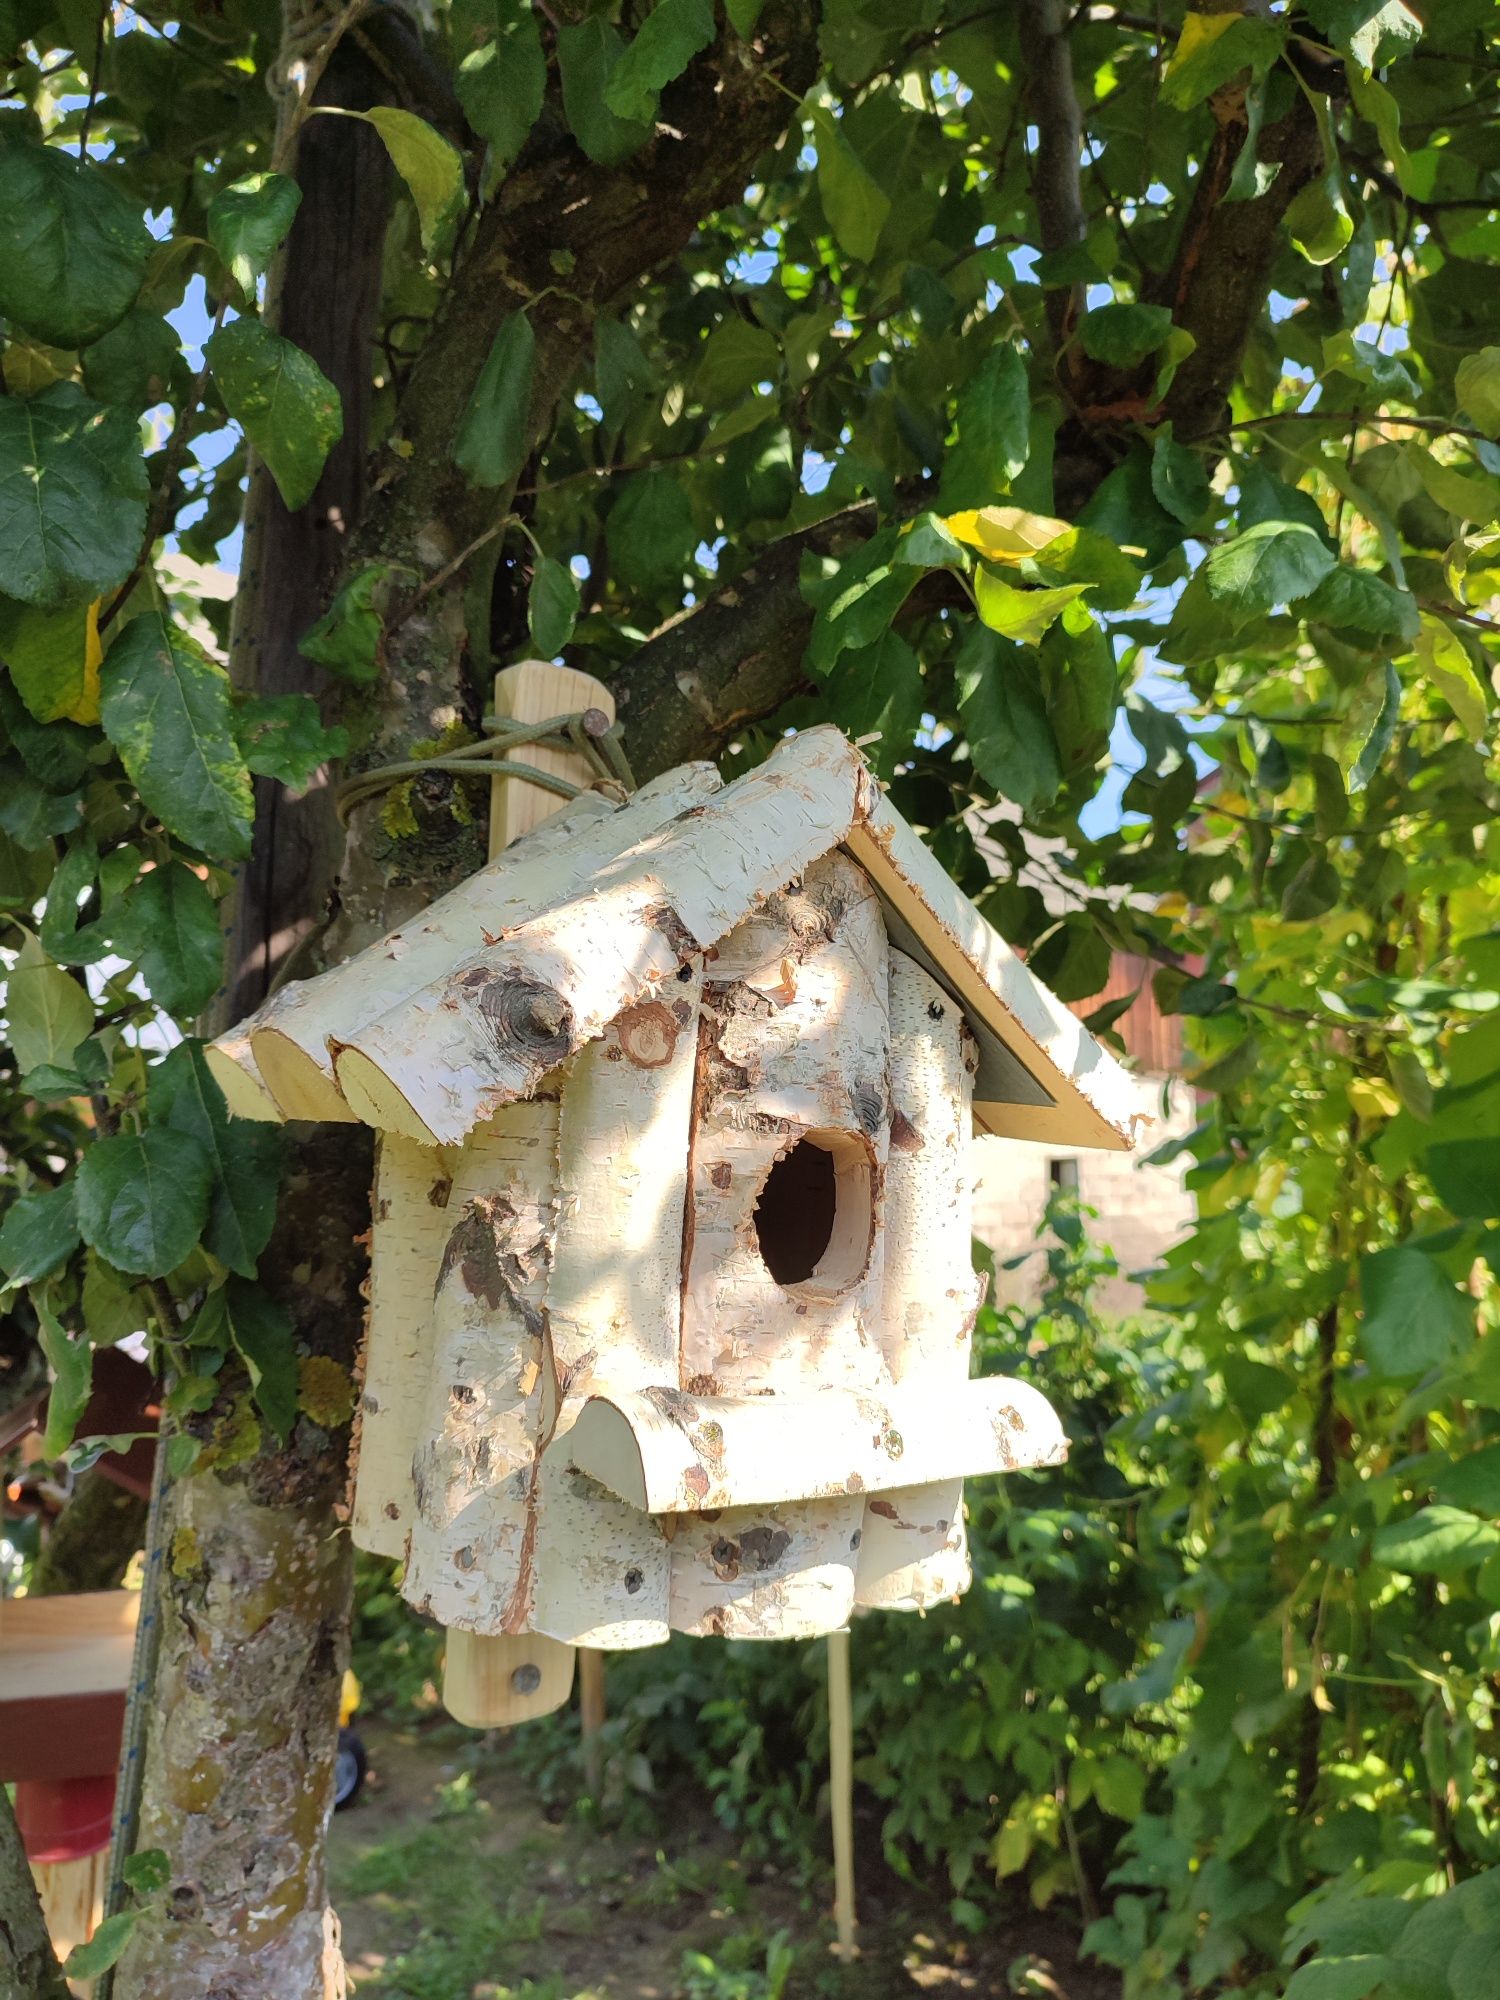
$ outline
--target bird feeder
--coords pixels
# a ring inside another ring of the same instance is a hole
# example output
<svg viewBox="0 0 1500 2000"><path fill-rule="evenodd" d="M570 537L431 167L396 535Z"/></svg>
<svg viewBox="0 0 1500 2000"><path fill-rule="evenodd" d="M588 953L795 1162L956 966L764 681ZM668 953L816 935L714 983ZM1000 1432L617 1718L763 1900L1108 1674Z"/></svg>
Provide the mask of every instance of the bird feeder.
<svg viewBox="0 0 1500 2000"><path fill-rule="evenodd" d="M1129 1148L1138 1104L1134 1083L980 917L885 798L856 750L832 728L785 740L762 766L726 786L706 763L674 769L622 802L582 795L416 919L323 976L287 987L209 1052L232 1108L246 1116L361 1121L378 1131L369 1323L351 1523L359 1547L403 1560L406 1599L450 1629L449 1707L480 1723L543 1711L567 1698L574 1648L646 1648L676 1632L739 1639L801 1639L842 1629L856 1609L922 1609L968 1584L963 1478L1060 1462L1065 1435L1043 1395L1019 1380L969 1378L971 1335L981 1291L970 1264L973 1130L1069 1147ZM500 1643L505 1678L486 1689L486 1648Z"/></svg>

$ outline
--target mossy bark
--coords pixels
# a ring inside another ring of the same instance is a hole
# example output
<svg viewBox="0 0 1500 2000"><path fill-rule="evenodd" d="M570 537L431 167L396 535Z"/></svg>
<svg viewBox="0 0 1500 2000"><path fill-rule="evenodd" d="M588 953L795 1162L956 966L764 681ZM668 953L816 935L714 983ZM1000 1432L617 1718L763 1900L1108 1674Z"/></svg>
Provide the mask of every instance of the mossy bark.
<svg viewBox="0 0 1500 2000"><path fill-rule="evenodd" d="M69 1502L52 1526L33 1570L29 1588L34 1596L55 1595L114 1589L120 1586L132 1559L144 1542L147 1501L109 1481L97 1468L81 1475Z"/></svg>
<svg viewBox="0 0 1500 2000"><path fill-rule="evenodd" d="M0 2000L70 2000L70 1990L63 1978L50 1943L8 1793L0 1785Z"/></svg>

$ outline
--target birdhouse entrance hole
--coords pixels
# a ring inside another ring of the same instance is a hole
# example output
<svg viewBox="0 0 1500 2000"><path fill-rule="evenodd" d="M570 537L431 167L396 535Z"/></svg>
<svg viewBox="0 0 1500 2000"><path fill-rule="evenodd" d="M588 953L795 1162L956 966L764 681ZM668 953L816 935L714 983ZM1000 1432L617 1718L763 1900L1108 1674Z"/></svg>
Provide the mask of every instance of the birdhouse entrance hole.
<svg viewBox="0 0 1500 2000"><path fill-rule="evenodd" d="M772 1165L759 1194L754 1219L760 1253L774 1281L788 1288L811 1282L823 1289L841 1290L858 1280L867 1265L874 1227L873 1185L869 1148L861 1136L822 1129L800 1139Z"/></svg>

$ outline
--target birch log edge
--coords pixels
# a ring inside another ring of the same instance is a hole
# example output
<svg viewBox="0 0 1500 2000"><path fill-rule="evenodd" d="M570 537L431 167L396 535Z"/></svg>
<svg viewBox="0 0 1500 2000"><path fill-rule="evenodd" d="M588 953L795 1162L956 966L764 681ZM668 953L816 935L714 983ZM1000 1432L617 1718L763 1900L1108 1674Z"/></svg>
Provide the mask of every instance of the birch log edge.
<svg viewBox="0 0 1500 2000"><path fill-rule="evenodd" d="M571 1693L576 1657L574 1648L538 1633L485 1635L449 1631L444 1667L443 1704L455 1718L478 1728L520 1722L562 1707ZM616 704L606 687L592 677L535 660L501 671L494 684L495 712L518 722L537 722L580 709L600 708L613 724ZM557 797L538 787L499 777L491 782L489 851L492 862L510 842L552 818L562 818ZM531 761L577 783L588 783L589 768L583 756L533 749ZM594 794L574 804L591 804Z"/></svg>
<svg viewBox="0 0 1500 2000"><path fill-rule="evenodd" d="M892 1139L886 1177L887 1241L881 1333L887 1364L900 1390L920 1384L937 1397L967 1398L973 1326L983 1288L972 1267L972 1090L978 1050L960 1009L921 965L894 949L890 955ZM964 1473L995 1469L953 1461L947 1481L921 1490L913 1483L872 1495L866 1504L856 1592L860 1608L919 1610L962 1593L971 1581L962 1503ZM1064 1441L1049 1408L1044 1418L1033 1403L1030 1415L1039 1428L1030 1441L1061 1449Z"/></svg>

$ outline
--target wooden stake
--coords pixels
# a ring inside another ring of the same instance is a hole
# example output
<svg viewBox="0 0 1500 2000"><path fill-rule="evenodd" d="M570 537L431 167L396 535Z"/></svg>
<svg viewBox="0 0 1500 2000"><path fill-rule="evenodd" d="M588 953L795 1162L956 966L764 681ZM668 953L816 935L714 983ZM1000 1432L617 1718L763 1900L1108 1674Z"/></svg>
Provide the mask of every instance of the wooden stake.
<svg viewBox="0 0 1500 2000"><path fill-rule="evenodd" d="M600 1734L606 1719L606 1696L603 1652L591 1648L581 1648L578 1653L581 1737L585 1782L590 1796L598 1801L602 1786L602 1739Z"/></svg>
<svg viewBox="0 0 1500 2000"><path fill-rule="evenodd" d="M575 1649L536 1633L488 1636L454 1630L448 1633L443 1686L444 1705L456 1718L479 1728L517 1722L551 1711L565 1702L573 1680ZM528 661L501 671L494 682L495 713L521 723L542 722L556 715L597 707L613 722L616 708L608 688L591 676L542 661ZM564 802L556 795L520 780L499 776L491 784L488 858L493 861L503 847L552 816ZM594 774L581 754L532 745L522 754L522 761L584 785ZM603 1710L602 1657L596 1655L600 1714Z"/></svg>
<svg viewBox="0 0 1500 2000"><path fill-rule="evenodd" d="M852 1739L850 1637L847 1627L827 1635L830 1798L835 1876L836 1955L847 1964L857 1956L852 1803Z"/></svg>

